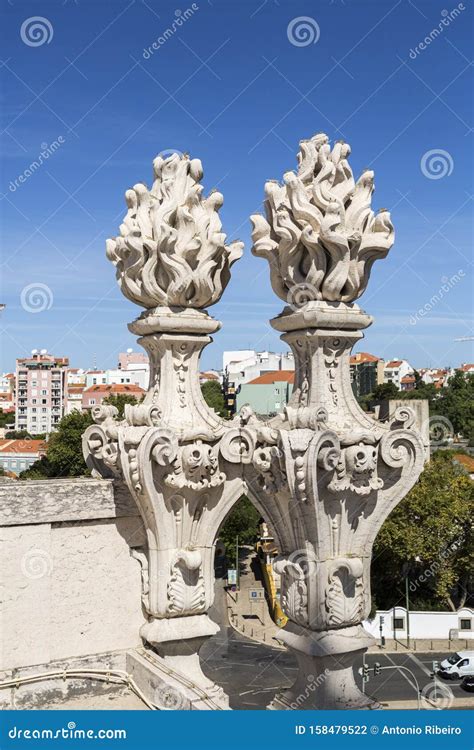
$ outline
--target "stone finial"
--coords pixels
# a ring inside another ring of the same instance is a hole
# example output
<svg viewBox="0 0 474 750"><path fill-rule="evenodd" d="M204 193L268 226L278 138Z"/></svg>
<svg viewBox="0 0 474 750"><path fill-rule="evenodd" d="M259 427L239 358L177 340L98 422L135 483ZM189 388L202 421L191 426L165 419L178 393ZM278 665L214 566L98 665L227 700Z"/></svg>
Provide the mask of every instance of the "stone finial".
<svg viewBox="0 0 474 750"><path fill-rule="evenodd" d="M272 287L279 297L287 302L294 294L295 286L303 286L305 298L314 300L352 302L364 292L375 260L386 256L394 241L394 231L389 212L383 209L375 215L371 208L371 199L374 188L374 173L366 169L356 183L347 159L351 150L348 144L338 140L331 149L328 137L324 134L317 134L309 140L300 141L297 173L286 172L283 186L275 181L268 181L265 186L265 206L267 218L257 214L251 217L253 225L253 253L269 260Z"/></svg>
<svg viewBox="0 0 474 750"><path fill-rule="evenodd" d="M215 190L206 198L202 197L203 186L199 183L203 176L201 161L176 153L166 158L159 156L153 162L155 180L150 190L141 182L125 193L128 210L120 229L120 236L107 240L106 254L116 267L116 275L123 294L130 300L147 309L163 306L200 309L216 303L220 298L230 278L230 267L243 253L243 243L236 241L227 246L218 212L223 203L223 195Z"/></svg>

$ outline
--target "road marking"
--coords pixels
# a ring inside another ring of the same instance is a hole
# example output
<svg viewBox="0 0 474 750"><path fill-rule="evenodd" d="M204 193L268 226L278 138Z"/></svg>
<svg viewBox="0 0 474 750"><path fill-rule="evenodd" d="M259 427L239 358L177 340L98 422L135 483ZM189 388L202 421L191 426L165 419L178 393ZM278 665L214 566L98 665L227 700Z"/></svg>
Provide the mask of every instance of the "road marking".
<svg viewBox="0 0 474 750"><path fill-rule="evenodd" d="M424 665L414 654L410 653L409 656L412 660L424 673L430 677L431 677L432 671L430 670L426 667Z"/></svg>
<svg viewBox="0 0 474 750"><path fill-rule="evenodd" d="M403 670L398 669L399 674L403 675L403 676L406 680L415 690L418 696L418 689L416 685L412 680L411 678L407 676L406 672ZM398 668L399 667L404 665L399 665L394 662L389 656L388 654L384 654L386 658L390 661L392 665Z"/></svg>
<svg viewBox="0 0 474 750"><path fill-rule="evenodd" d="M272 692L277 691L282 689L282 685L278 685L280 686L265 688L257 689L240 692L239 695L242 696L249 694L253 694L255 695L259 693L269 692L271 691Z"/></svg>

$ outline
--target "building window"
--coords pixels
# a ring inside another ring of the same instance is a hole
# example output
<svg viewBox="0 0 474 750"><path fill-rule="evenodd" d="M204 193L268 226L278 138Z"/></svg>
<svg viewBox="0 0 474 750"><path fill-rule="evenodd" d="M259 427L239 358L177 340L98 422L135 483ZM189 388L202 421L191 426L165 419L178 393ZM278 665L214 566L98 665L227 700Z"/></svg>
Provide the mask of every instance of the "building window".
<svg viewBox="0 0 474 750"><path fill-rule="evenodd" d="M472 622L471 618L460 618L459 623L459 629L463 631L471 631L472 629Z"/></svg>
<svg viewBox="0 0 474 750"><path fill-rule="evenodd" d="M41 391L41 395L47 395L48 392L47 389L44 389Z"/></svg>
<svg viewBox="0 0 474 750"><path fill-rule="evenodd" d="M89 405L95 405L96 401L95 399L90 399L89 401Z"/></svg>
<svg viewBox="0 0 474 750"><path fill-rule="evenodd" d="M392 619L392 629L395 630L405 630L405 618L403 617L395 617L393 618Z"/></svg>

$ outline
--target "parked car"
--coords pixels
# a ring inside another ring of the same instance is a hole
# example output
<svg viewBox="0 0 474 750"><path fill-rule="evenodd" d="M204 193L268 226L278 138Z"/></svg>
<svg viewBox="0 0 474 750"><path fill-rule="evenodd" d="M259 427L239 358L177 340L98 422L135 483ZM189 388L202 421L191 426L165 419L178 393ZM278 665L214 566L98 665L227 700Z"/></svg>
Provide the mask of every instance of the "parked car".
<svg viewBox="0 0 474 750"><path fill-rule="evenodd" d="M469 692L474 692L474 675L469 675L471 676L464 677L461 683L461 687L465 690Z"/></svg>
<svg viewBox="0 0 474 750"><path fill-rule="evenodd" d="M474 675L474 651L460 651L450 656L441 662L439 672L440 676L452 679L456 679Z"/></svg>

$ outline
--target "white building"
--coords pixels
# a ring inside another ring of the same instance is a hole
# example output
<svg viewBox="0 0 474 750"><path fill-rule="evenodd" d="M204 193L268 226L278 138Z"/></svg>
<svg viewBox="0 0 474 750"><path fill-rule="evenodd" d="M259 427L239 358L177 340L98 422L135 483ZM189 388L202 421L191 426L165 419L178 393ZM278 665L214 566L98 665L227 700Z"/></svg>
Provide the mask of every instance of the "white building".
<svg viewBox="0 0 474 750"><path fill-rule="evenodd" d="M97 370L87 371L85 375L85 384L87 388L94 385L106 385L129 384L136 385L145 390L148 388L149 376L149 366L137 369L127 369L125 370L119 369Z"/></svg>
<svg viewBox="0 0 474 750"><path fill-rule="evenodd" d="M94 385L136 385L144 390L148 390L150 368L149 364L149 360L146 354L138 352L128 349L127 352L123 352L119 354L118 365L117 369L96 370L87 370L83 381L88 388Z"/></svg>
<svg viewBox="0 0 474 750"><path fill-rule="evenodd" d="M392 383L396 386L398 390L401 390L401 382L403 378L414 373L414 370L406 360L394 359L393 360L387 361L384 368L384 383Z"/></svg>
<svg viewBox="0 0 474 750"><path fill-rule="evenodd" d="M474 639L474 610L464 607L455 612L451 611L409 611L409 623L410 637L414 639L448 639L453 638ZM386 611L377 611L373 620L368 620L363 623L365 629L377 639L382 635L387 639L397 639L402 640L407 638L407 626L406 607L397 606Z"/></svg>
<svg viewBox="0 0 474 750"><path fill-rule="evenodd" d="M68 390L66 402L66 414L70 414L74 411L82 411L82 398L85 387L85 383L81 384L72 385L68 386Z"/></svg>
<svg viewBox="0 0 474 750"><path fill-rule="evenodd" d="M257 352L253 350L236 350L234 351L226 351L223 355L223 368L227 375L229 383L233 383L236 389L242 384L247 383L255 379L268 372L274 372L278 370L295 370L294 357L291 352L279 353L271 352L267 351Z"/></svg>
<svg viewBox="0 0 474 750"><path fill-rule="evenodd" d="M67 378L68 386L84 385L86 381L86 370L77 368L68 368Z"/></svg>

